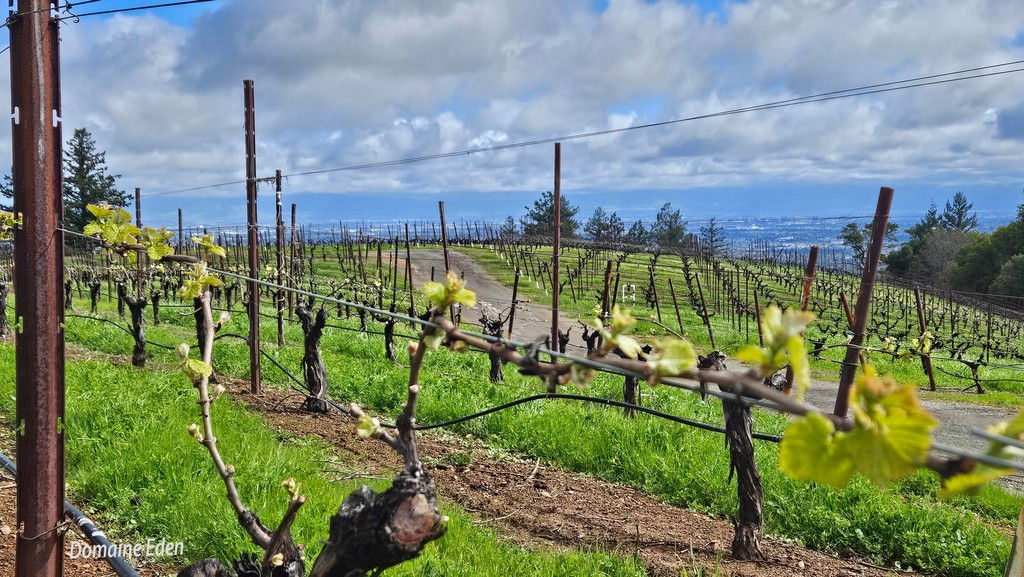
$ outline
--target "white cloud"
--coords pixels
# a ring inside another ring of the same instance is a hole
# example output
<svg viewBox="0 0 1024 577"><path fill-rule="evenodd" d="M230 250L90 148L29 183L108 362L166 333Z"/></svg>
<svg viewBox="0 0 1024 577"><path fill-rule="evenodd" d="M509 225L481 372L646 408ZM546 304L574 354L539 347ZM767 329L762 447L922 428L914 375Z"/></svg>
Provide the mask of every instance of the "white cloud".
<svg viewBox="0 0 1024 577"><path fill-rule="evenodd" d="M167 190L239 179L243 174L242 79L255 80L259 171L299 172L442 153L687 117L843 88L1020 59L1024 12L1003 0L877 1L756 0L725 3L716 16L680 1L611 0L601 13L583 1L223 0L185 29L152 16L123 15L63 25L64 128L89 127L125 189ZM1024 142L1019 101L1024 74L1019 74L683 123L565 143L562 172L568 186L580 191L755 186L764 180L830 183L877 179L943 183L976 177L1018 191ZM551 146L470 155L428 163L290 179L289 187L315 192L544 190L550 188ZM9 135L1 135L0 152L10 151Z"/></svg>

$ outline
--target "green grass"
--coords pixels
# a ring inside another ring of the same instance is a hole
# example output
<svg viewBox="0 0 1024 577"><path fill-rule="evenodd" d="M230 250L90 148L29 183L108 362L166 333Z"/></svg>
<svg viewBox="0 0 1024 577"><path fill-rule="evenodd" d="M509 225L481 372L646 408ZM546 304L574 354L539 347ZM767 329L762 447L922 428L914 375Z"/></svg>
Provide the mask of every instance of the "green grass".
<svg viewBox="0 0 1024 577"><path fill-rule="evenodd" d="M205 450L188 436L184 428L198 419L195 390L182 374L160 369L140 370L99 361L67 362L67 480L70 498L96 518L116 542L144 542L148 537L184 542L186 558L173 560L184 564L210 556L233 560L240 552L254 550L239 525L224 495L224 488ZM222 455L239 471L236 478L243 501L269 525L274 526L284 512L286 496L279 483L289 476L297 477L309 498L292 529L297 542L308 544L307 557L313 560L327 534L327 521L338 505L361 481L333 483L324 476L322 461L339 458L321 441L276 433L238 404L223 400L214 403L214 422ZM606 552L527 550L501 541L494 534L473 524L471 518L452 504L445 504L442 512L451 518L447 535L427 548L420 558L389 571L389 575L537 575L577 575L644 576L641 563ZM10 345L0 345L0 412L13 421L13 351ZM388 483L365 481L379 491Z"/></svg>
<svg viewBox="0 0 1024 577"><path fill-rule="evenodd" d="M777 467L777 446L759 442L757 452L765 489L765 527L768 532L821 550L838 552L848 547L879 562L911 566L946 575L999 575L1009 551L1006 539L988 524L1012 525L1020 509L1022 499L991 486L978 498L963 498L950 503L935 503L936 476L926 471L889 489L878 489L859 477L843 492L786 478ZM735 487L726 485L728 463L721 436L646 417L624 419L617 410L563 401L541 401L472 421L455 428L503 448L527 453L566 468L635 486L670 502L727 518L736 511ZM439 422L541 391L540 383L506 370L507 382L496 386L486 381L486 358L477 354L459 355L444 351L426 357L418 416L423 423ZM383 360L383 344L375 337L332 330L323 341L334 398L355 401L391 416L403 401L407 371ZM646 391L645 405L713 423L721 423L721 409L717 403L702 403L693 395L662 387ZM244 377L248 351L240 344L225 341L217 346L221 368L231 366ZM589 394L619 398L622 378L602 376L590 387ZM781 433L787 420L774 414L758 413L756 429L771 433ZM299 367L299 347L287 347L275 353L286 366ZM264 379L283 384L282 374L264 364ZM291 329L288 342L298 342L299 334Z"/></svg>

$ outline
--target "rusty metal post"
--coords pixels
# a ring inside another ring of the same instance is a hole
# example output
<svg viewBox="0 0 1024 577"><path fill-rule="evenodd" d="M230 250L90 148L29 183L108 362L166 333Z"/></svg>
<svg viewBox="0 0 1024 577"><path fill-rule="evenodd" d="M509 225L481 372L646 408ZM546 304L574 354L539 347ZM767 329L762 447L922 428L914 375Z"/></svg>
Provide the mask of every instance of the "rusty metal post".
<svg viewBox="0 0 1024 577"><path fill-rule="evenodd" d="M291 226L290 230L289 253L289 264L288 262L289 273L287 279L287 285L289 289L294 288L295 277L296 271L295 267L296 237L296 204L292 203L290 220ZM288 305L289 321L293 321L294 305L294 294L292 290L288 290Z"/></svg>
<svg viewBox="0 0 1024 577"><path fill-rule="evenodd" d="M143 296L143 284L144 268L147 257L146 252L140 252L136 254L137 264L137 297L140 298ZM139 187L135 187L135 205L136 227L141 230L142 226L141 213L141 191Z"/></svg>
<svg viewBox="0 0 1024 577"><path fill-rule="evenodd" d="M915 287L914 291L916 303L916 307L919 321L919 325L922 335L927 331L926 325L924 305L921 291L919 287ZM931 391L936 391L937 388L932 364L929 352L921 354L922 367L928 378Z"/></svg>
<svg viewBox="0 0 1024 577"><path fill-rule="evenodd" d="M819 252L819 246L811 246L804 272L803 284L800 301L800 310L805 311L807 310L815 276L816 268ZM786 392L790 391L793 385L795 375L791 364L787 366L786 377Z"/></svg>
<svg viewBox="0 0 1024 577"><path fill-rule="evenodd" d="M676 294L674 290L673 282L671 277L668 277L668 285L673 303L675 312L680 330L680 334L685 335L686 333L685 328L682 322L680 310Z"/></svg>
<svg viewBox="0 0 1024 577"><path fill-rule="evenodd" d="M602 304L601 317L604 318L610 313L611 289L612 260L608 260L606 266L604 278L602 297Z"/></svg>
<svg viewBox="0 0 1024 577"><path fill-rule="evenodd" d="M276 289L275 308L277 315L277 335L279 347L284 345L283 326L284 292L282 288L284 261L284 226L282 204L282 174L279 168L275 173L275 183L276 237L275 242L277 270L276 275L276 284L280 287Z"/></svg>
<svg viewBox="0 0 1024 577"><path fill-rule="evenodd" d="M553 194L553 250L551 276L552 291L551 348L556 350L558 343L559 287L560 232L560 208L561 204L560 191L560 167L561 151L560 142L555 142L554 147L554 171Z"/></svg>
<svg viewBox="0 0 1024 577"><path fill-rule="evenodd" d="M862 274L859 292L854 311L853 335L846 353L842 367L834 412L838 416L846 418L849 402L849 391L855 376L861 346L864 340L866 323L869 315L873 290L887 227L894 189L887 187L881 187L879 194L867 256Z"/></svg>
<svg viewBox="0 0 1024 577"><path fill-rule="evenodd" d="M513 326L517 304L519 283L521 274L520 268L516 266L512 295L512 300L508 320L508 338L512 339Z"/></svg>
<svg viewBox="0 0 1024 577"><path fill-rule="evenodd" d="M13 160L13 210L23 221L14 231L16 340L16 439L19 470L16 523L18 536L15 559L15 574L36 577L60 577L63 573L64 537L59 528L63 520L65 462L64 455L65 406L64 353L63 234L59 228L62 215L62 140L59 71L57 1L19 0L17 13L8 20L11 40L10 52Z"/></svg>
<svg viewBox="0 0 1024 577"><path fill-rule="evenodd" d="M409 317L416 317L414 296L416 291L413 285L411 257L410 238L408 221L405 224L405 245L406 259L405 274L408 282L409 294ZM415 323L411 327L416 328Z"/></svg>
<svg viewBox="0 0 1024 577"><path fill-rule="evenodd" d="M259 268L257 202L256 156L254 96L254 84L252 80L244 80L244 122L245 134L247 213L249 277L256 280L259 275ZM261 369L259 323L260 307L259 284L251 279L248 284L249 300L248 309L249 323L250 372L251 392L260 393Z"/></svg>
<svg viewBox="0 0 1024 577"><path fill-rule="evenodd" d="M710 320L710 315L708 311L701 281L700 282L699 274L695 274L694 276L698 290L698 292L701 308L701 316L708 331L710 343L712 350L717 350L712 327Z"/></svg>
<svg viewBox="0 0 1024 577"><path fill-rule="evenodd" d="M764 346L764 336L761 321L761 310L759 298L757 290L755 288L753 295L755 306L755 315L760 348Z"/></svg>
<svg viewBox="0 0 1024 577"><path fill-rule="evenodd" d="M446 224L444 208L444 201L439 201L439 208L441 228L441 236L445 269L446 275L450 268Z"/></svg>

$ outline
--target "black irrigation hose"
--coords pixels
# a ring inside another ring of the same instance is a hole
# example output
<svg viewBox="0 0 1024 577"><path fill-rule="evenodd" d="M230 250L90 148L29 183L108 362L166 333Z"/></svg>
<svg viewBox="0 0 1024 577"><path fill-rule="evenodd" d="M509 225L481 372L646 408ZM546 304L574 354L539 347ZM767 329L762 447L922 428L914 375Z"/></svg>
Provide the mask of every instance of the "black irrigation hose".
<svg viewBox="0 0 1024 577"><path fill-rule="evenodd" d="M518 399L474 413L438 423L426 425L415 425L413 430L428 430L447 427L472 420L526 403L544 399L561 399L582 401L618 407L631 409L664 419L708 431L725 434L726 430L721 427L680 417L633 404L615 400L581 395L558 393L544 393ZM304 386L297 378L264 350L260 349L261 353L297 384ZM756 439L777 443L784 437L754 432L751 436ZM327 398L327 403L344 414L351 416L350 412ZM384 423L382 427L394 429L398 427L395 424ZM292 387L297 392L308 395L308 392Z"/></svg>
<svg viewBox="0 0 1024 577"><path fill-rule="evenodd" d="M105 560L119 577L139 577L133 566L122 557L116 554L117 547L110 542L102 531L80 510L68 501L64 499L64 514L68 517L79 527L93 545L101 548L105 554ZM0 452L0 464L17 478L17 468L16 464Z"/></svg>

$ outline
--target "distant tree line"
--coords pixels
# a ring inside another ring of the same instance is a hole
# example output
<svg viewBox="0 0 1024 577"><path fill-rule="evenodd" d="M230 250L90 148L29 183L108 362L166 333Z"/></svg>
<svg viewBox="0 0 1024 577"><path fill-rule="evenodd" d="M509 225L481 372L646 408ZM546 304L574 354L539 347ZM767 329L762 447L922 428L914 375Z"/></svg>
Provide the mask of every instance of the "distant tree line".
<svg viewBox="0 0 1024 577"><path fill-rule="evenodd" d="M920 221L906 229L909 239L888 252L883 257L888 273L896 277L943 289L1024 297L1024 204L1020 205L1015 219L989 233L977 232L979 221L972 204L964 193L958 191L940 212L934 200ZM848 223L838 236L860 261L864 259L871 229L870 223L859 227L856 223ZM887 243L895 244L896 225L891 223L887 232Z"/></svg>
<svg viewBox="0 0 1024 577"><path fill-rule="evenodd" d="M725 252L726 238L723 230L712 217L708 224L700 229L699 237L687 231L687 221L682 218L681 210L673 208L670 202L663 204L656 215L653 223L649 227L640 218L627 228L624 220L615 212L608 213L603 207L597 207L591 216L582 226L577 217L580 207L572 205L564 195L560 197L560 234L563 239L585 238L604 244L631 251L649 250L659 253L694 250L698 247L709 255L717 255ZM517 221L511 215L507 216L499 231L502 237L508 239L546 239L551 237L554 230L554 194L547 190L530 206L523 207L527 212Z"/></svg>

